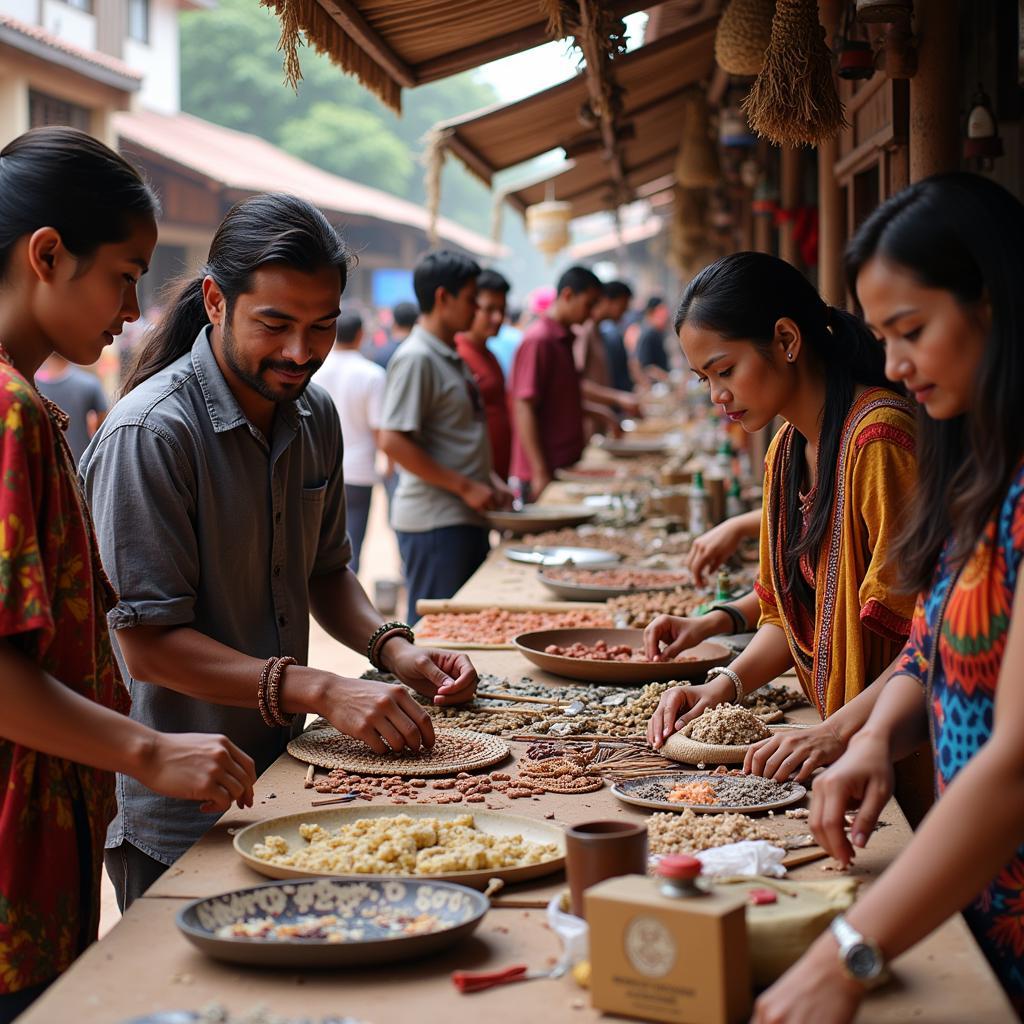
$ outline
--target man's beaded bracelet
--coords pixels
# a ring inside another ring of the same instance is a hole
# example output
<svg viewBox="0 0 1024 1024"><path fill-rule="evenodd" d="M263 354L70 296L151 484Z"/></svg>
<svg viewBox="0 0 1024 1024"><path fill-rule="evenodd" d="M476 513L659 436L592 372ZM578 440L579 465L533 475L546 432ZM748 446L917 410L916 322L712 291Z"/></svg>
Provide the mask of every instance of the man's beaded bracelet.
<svg viewBox="0 0 1024 1024"><path fill-rule="evenodd" d="M275 664L269 673L266 699L270 716L278 726L291 726L294 716L285 714L280 710L280 691L284 670L290 665L296 664L296 660L291 657L282 657L277 659Z"/></svg>
<svg viewBox="0 0 1024 1024"><path fill-rule="evenodd" d="M411 627L406 623L397 620L384 623L376 629L369 639L367 647L367 657L373 667L379 671L384 672L389 670L379 661L379 654L385 643L395 635L404 636L411 644L415 644L415 635Z"/></svg>

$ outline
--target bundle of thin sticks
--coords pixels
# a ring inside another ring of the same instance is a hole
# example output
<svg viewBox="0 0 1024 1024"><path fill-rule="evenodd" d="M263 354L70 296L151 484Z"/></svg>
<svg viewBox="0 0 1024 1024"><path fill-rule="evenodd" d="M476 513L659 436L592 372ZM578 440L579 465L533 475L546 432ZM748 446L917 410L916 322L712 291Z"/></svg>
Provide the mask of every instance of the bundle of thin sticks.
<svg viewBox="0 0 1024 1024"><path fill-rule="evenodd" d="M667 774L684 770L679 764L659 754L633 746L603 744L596 741L587 746L565 742L547 741L536 743L528 749L527 758L534 763L550 758L568 758L611 781L621 781Z"/></svg>

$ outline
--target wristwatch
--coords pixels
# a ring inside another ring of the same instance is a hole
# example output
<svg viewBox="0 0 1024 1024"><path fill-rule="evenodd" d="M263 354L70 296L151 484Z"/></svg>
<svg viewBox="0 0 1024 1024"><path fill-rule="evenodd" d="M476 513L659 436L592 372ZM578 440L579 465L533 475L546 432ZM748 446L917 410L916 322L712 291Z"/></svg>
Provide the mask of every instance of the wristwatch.
<svg viewBox="0 0 1024 1024"><path fill-rule="evenodd" d="M885 961L880 949L874 941L863 936L842 915L838 915L831 922L830 929L839 945L839 958L842 969L848 977L867 987L872 987L881 980L885 969Z"/></svg>

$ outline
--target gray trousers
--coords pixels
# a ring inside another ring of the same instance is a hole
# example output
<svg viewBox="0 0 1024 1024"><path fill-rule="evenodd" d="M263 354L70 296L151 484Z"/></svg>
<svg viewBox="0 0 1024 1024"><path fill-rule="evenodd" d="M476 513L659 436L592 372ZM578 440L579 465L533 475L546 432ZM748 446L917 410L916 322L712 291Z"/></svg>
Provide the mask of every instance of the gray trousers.
<svg viewBox="0 0 1024 1024"><path fill-rule="evenodd" d="M119 846L105 850L104 863L114 888L118 905L122 913L139 897L145 893L169 867L153 858L127 842L122 842Z"/></svg>

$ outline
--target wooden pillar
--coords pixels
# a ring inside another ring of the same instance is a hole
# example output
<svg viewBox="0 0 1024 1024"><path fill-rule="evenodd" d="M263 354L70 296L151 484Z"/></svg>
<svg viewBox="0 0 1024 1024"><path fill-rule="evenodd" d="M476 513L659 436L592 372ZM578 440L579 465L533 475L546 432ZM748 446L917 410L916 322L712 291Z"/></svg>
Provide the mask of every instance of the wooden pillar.
<svg viewBox="0 0 1024 1024"><path fill-rule="evenodd" d="M959 112L959 5L957 0L930 0L915 5L915 33L919 40L918 71L910 81L910 117L909 166L910 181L915 182L932 174L959 169L960 163Z"/></svg>
<svg viewBox="0 0 1024 1024"><path fill-rule="evenodd" d="M842 206L841 189L834 171L839 151L838 137L820 144L817 149L818 169L819 244L818 257L818 284L821 295L830 305L845 306L845 286L842 270L842 249L844 242L845 212ZM825 31L826 46L832 47L841 12L840 0L819 0L819 19Z"/></svg>
<svg viewBox="0 0 1024 1024"><path fill-rule="evenodd" d="M829 304L841 307L845 305L845 286L842 270L842 254L845 217L841 199L841 189L835 175L834 168L838 152L838 139L833 139L818 145L818 163L819 246L818 253L818 287L822 296Z"/></svg>
<svg viewBox="0 0 1024 1024"><path fill-rule="evenodd" d="M783 219L779 229L779 256L795 266L801 265L794 235L793 213L800 202L800 150L785 146L781 150L780 199L783 215Z"/></svg>

